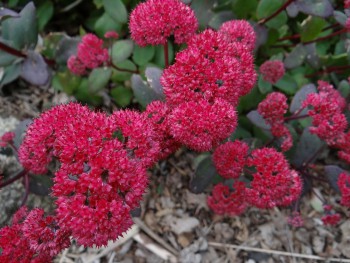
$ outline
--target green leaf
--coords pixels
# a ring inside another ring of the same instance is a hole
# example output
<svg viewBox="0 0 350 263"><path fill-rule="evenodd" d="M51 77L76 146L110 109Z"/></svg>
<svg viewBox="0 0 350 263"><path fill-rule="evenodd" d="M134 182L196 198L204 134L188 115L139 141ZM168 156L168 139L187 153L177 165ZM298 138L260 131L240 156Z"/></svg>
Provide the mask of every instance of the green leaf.
<svg viewBox="0 0 350 263"><path fill-rule="evenodd" d="M257 106L265 96L259 92L257 85L251 90L251 92L250 93L242 97L241 97L239 105L237 110L240 111L248 111L252 109L257 107Z"/></svg>
<svg viewBox="0 0 350 263"><path fill-rule="evenodd" d="M283 3L279 0L260 0L260 1L257 8L257 18L260 19L266 18L272 14L276 11L281 7Z"/></svg>
<svg viewBox="0 0 350 263"><path fill-rule="evenodd" d="M250 132L239 125L238 125L235 131L231 134L230 139L232 141L239 139L242 139L251 138L252 136Z"/></svg>
<svg viewBox="0 0 350 263"><path fill-rule="evenodd" d="M189 187L192 192L198 194L203 192L212 182L217 175L217 173L216 169L212 160L212 156L209 156L204 159L200 161L195 171L195 174L190 183Z"/></svg>
<svg viewBox="0 0 350 263"><path fill-rule="evenodd" d="M22 60L24 59L16 56L11 55L5 51L4 51L0 49L0 67L5 67L10 65L16 60ZM0 41L9 46L12 46L12 43L9 41L3 40L1 39Z"/></svg>
<svg viewBox="0 0 350 263"><path fill-rule="evenodd" d="M94 25L94 30L99 37L103 37L106 32L111 31L120 31L122 28L122 24L117 22L114 20L105 12L104 14L97 19Z"/></svg>
<svg viewBox="0 0 350 263"><path fill-rule="evenodd" d="M312 16L314 17L311 17L311 16L307 18L307 19L303 21L301 31L301 41L304 42L310 41L316 39L322 31L326 24L325 20L319 17Z"/></svg>
<svg viewBox="0 0 350 263"><path fill-rule="evenodd" d="M156 67L147 67L145 71L145 77L146 75L148 85L150 86L153 91L157 94L158 100L165 100L165 96L163 90L163 88L160 82L160 79L162 75L163 71L160 69Z"/></svg>
<svg viewBox="0 0 350 263"><path fill-rule="evenodd" d="M264 130L270 130L271 127L264 119L259 113L257 110L252 110L254 111L250 111L247 115L247 118L255 125L260 128Z"/></svg>
<svg viewBox="0 0 350 263"><path fill-rule="evenodd" d="M342 96L342 97L347 98L349 96L350 92L350 86L348 81L347 80L343 80L339 83L338 88L338 90Z"/></svg>
<svg viewBox="0 0 350 263"><path fill-rule="evenodd" d="M53 87L57 90L62 91L68 94L68 95L72 95L77 90L81 83L82 79L81 77L74 75L67 70L68 71L63 72L59 72L54 75L52 82Z"/></svg>
<svg viewBox="0 0 350 263"><path fill-rule="evenodd" d="M295 3L298 7L299 11L300 11L306 14L318 16L323 17L328 17L332 15L333 13L333 8L331 2L328 0L296 0Z"/></svg>
<svg viewBox="0 0 350 263"><path fill-rule="evenodd" d="M306 51L303 45L299 44L298 44L285 59L284 62L284 64L287 69L291 69L299 66L304 62L306 55Z"/></svg>
<svg viewBox="0 0 350 263"><path fill-rule="evenodd" d="M117 64L124 61L128 58L129 58L133 51L134 46L133 41L129 40L119 40L114 43L112 49L112 60L114 64L119 65Z"/></svg>
<svg viewBox="0 0 350 263"><path fill-rule="evenodd" d="M248 0L250 1L244 0L235 0L232 5L232 9L233 13L237 16L238 19L241 19L246 18L256 10L258 3L258 1L256 0Z"/></svg>
<svg viewBox="0 0 350 263"><path fill-rule="evenodd" d="M19 77L21 70L21 63L15 63L11 65L8 65L10 66L4 68L4 73L2 77L1 79L0 77L0 87L9 83L13 81Z"/></svg>
<svg viewBox="0 0 350 263"><path fill-rule="evenodd" d="M324 169L326 177L329 182L330 186L337 192L340 193L340 191L339 187L337 183L339 178L339 175L344 172L345 172L343 169L336 165L327 165L323 167L325 168Z"/></svg>
<svg viewBox="0 0 350 263"><path fill-rule="evenodd" d="M150 61L151 61L155 54L155 47L150 45L145 47L141 47L137 45L135 45L133 55L133 60L137 65L141 66L145 65Z"/></svg>
<svg viewBox="0 0 350 263"><path fill-rule="evenodd" d="M104 67L102 68L97 68L93 69L88 78L88 88L89 92L93 93L97 93L103 89L107 85L112 74L112 69L110 68Z"/></svg>
<svg viewBox="0 0 350 263"><path fill-rule="evenodd" d="M51 1L46 1L38 7L37 11L38 23L38 27L39 31L42 31L45 26L52 17L54 12L54 7Z"/></svg>
<svg viewBox="0 0 350 263"><path fill-rule="evenodd" d="M235 19L235 17L232 13L231 11L222 11L220 12L215 14L211 19L208 24L210 27L215 29L218 30L223 23L231 20Z"/></svg>
<svg viewBox="0 0 350 263"><path fill-rule="evenodd" d="M325 144L315 135L310 133L309 129L305 128L296 147L295 155L294 156L292 160L292 163L298 168L302 167L304 163L308 161L311 163L316 160L310 160L310 158L316 154L316 152Z"/></svg>
<svg viewBox="0 0 350 263"><path fill-rule="evenodd" d="M270 28L278 29L280 28L287 23L288 19L287 15L285 11L283 11L280 13L272 19L267 22L266 21L266 26L268 26Z"/></svg>
<svg viewBox="0 0 350 263"><path fill-rule="evenodd" d="M17 18L21 16L16 12L10 9L4 8L5 7L0 7L0 22L8 18L12 17L16 17Z"/></svg>
<svg viewBox="0 0 350 263"><path fill-rule="evenodd" d="M28 53L27 51L27 57L22 64L21 69L21 77L33 85L42 86L48 83L50 79L51 74L48 66L43 58L40 54L33 51L29 51Z"/></svg>
<svg viewBox="0 0 350 263"><path fill-rule="evenodd" d="M312 43L304 46L304 47L306 54L306 62L312 67L316 69L318 69L321 65L320 57L319 56L317 52L316 45L316 43Z"/></svg>
<svg viewBox="0 0 350 263"><path fill-rule="evenodd" d="M53 186L53 178L52 176L44 175L30 175L29 186L29 191L32 193L37 194L35 195L45 196L49 195L51 191L51 187Z"/></svg>
<svg viewBox="0 0 350 263"><path fill-rule="evenodd" d="M164 95L159 93L159 91L157 90L148 83L142 79L140 75L134 74L131 79L131 86L135 96L136 100L144 107L146 107L151 102L156 100L160 100L164 99Z"/></svg>
<svg viewBox="0 0 350 263"><path fill-rule="evenodd" d="M111 95L113 99L114 99L117 105L121 107L125 107L129 105L133 97L133 93L131 89L123 86L119 86L117 87L112 89L111 91Z"/></svg>
<svg viewBox="0 0 350 263"><path fill-rule="evenodd" d="M123 71L118 71L120 70L113 69L113 73L111 78L113 82L116 82L130 80L132 73ZM134 71L137 69L135 64L129 60L126 60L118 64L118 67L122 69L132 70Z"/></svg>
<svg viewBox="0 0 350 263"><path fill-rule="evenodd" d="M318 92L317 91L316 86L313 84L307 84L300 88L296 93L293 98L290 105L290 112L293 113L294 113L301 108L303 102L309 94ZM308 109L304 109L299 115L302 115L307 114Z"/></svg>
<svg viewBox="0 0 350 263"><path fill-rule="evenodd" d="M103 2L104 8L108 15L118 23L126 23L127 21L128 15L125 6L121 0L103 0Z"/></svg>
<svg viewBox="0 0 350 263"><path fill-rule="evenodd" d="M276 87L285 93L289 95L291 95L295 94L298 89L298 86L294 78L291 76L287 74L285 74L275 85Z"/></svg>
<svg viewBox="0 0 350 263"><path fill-rule="evenodd" d="M88 89L88 81L85 77L81 82L74 95L79 101L84 102L97 106L101 105L103 101L102 97L98 95L91 94Z"/></svg>
<svg viewBox="0 0 350 263"><path fill-rule="evenodd" d="M259 74L258 85L259 91L263 94L269 93L273 91L272 86L272 84L266 81L264 81L262 76L260 75Z"/></svg>
<svg viewBox="0 0 350 263"><path fill-rule="evenodd" d="M77 47L81 39L77 37L72 38L68 36L64 36L59 42L57 46L57 48L55 56L57 64L66 65L67 61L71 55L75 55L77 52Z"/></svg>
<svg viewBox="0 0 350 263"><path fill-rule="evenodd" d="M336 21L341 25L345 27L347 19L346 13L345 15L343 12L338 11L334 11L333 14Z"/></svg>
<svg viewBox="0 0 350 263"><path fill-rule="evenodd" d="M213 7L216 2L215 0L193 0L191 4L191 9L193 9L197 18L199 23L200 29L202 29L206 28L211 18L214 16Z"/></svg>
<svg viewBox="0 0 350 263"><path fill-rule="evenodd" d="M12 41L13 47L21 50L22 48L29 49L34 49L37 43L38 31L36 16L36 10L33 2L29 2L22 10L19 18L10 18L6 20L2 23L2 38L6 40Z"/></svg>

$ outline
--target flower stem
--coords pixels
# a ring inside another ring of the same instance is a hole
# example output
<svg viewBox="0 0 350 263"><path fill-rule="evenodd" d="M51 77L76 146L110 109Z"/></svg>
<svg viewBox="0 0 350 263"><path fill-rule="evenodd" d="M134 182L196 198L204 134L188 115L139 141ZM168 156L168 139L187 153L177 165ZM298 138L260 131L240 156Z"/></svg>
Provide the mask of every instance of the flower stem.
<svg viewBox="0 0 350 263"><path fill-rule="evenodd" d="M305 114L307 115L299 115L301 116L294 115L287 117L284 118L284 121L289 121L293 120L302 119L309 117L309 115Z"/></svg>
<svg viewBox="0 0 350 263"><path fill-rule="evenodd" d="M0 43L0 50L2 50L10 54L18 57L27 58L27 54L23 53L23 52L13 48L1 42ZM56 62L55 61L44 57L44 59L47 64L52 66L56 64Z"/></svg>
<svg viewBox="0 0 350 263"><path fill-rule="evenodd" d="M262 25L264 24L276 16L280 13L287 8L287 6L291 4L291 3L295 1L293 0L289 0L284 4L277 10L272 14L266 18L262 19L259 22L258 20L258 24Z"/></svg>
<svg viewBox="0 0 350 263"><path fill-rule="evenodd" d="M166 42L163 47L164 47L164 55L165 63L165 67L166 69L169 65L169 59L168 46L168 42Z"/></svg>
<svg viewBox="0 0 350 263"><path fill-rule="evenodd" d="M15 176L4 182L0 184L0 188L2 188L8 185L21 178L27 174L28 174L28 171L24 170L22 170L18 172Z"/></svg>
<svg viewBox="0 0 350 263"><path fill-rule="evenodd" d="M332 72L341 73L348 69L350 69L350 65L344 65L340 66L334 66L326 68L325 69L312 74L305 75L305 77L309 78L312 77L319 75L331 73Z"/></svg>

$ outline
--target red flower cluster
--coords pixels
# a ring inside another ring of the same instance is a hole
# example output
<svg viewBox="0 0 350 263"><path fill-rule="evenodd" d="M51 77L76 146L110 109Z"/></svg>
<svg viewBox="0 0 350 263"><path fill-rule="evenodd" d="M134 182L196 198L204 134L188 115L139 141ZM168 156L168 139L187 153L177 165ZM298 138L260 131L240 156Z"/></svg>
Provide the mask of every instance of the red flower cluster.
<svg viewBox="0 0 350 263"><path fill-rule="evenodd" d="M117 39L119 38L119 34L115 31L109 31L105 33L104 36L106 39Z"/></svg>
<svg viewBox="0 0 350 263"><path fill-rule="evenodd" d="M254 70L253 57L243 42L228 41L226 34L210 30L205 31L191 38L186 49L177 54L175 64L164 70L161 80L168 105L171 111L169 117L171 135L179 142L196 151L206 151L218 145L220 141L228 137L234 130L237 124L235 109L240 97L248 93L252 88L256 80L256 74Z"/></svg>
<svg viewBox="0 0 350 263"><path fill-rule="evenodd" d="M176 60L175 64L164 70L161 80L167 100L168 105L175 106L186 101L196 101L202 98L210 102L217 98L221 98L228 101L235 107L238 103L239 97L250 92L256 80L256 74L254 70L253 58L248 49L241 43L233 43L226 41L222 34L211 30L207 30L189 40L188 48L180 52L176 56Z"/></svg>
<svg viewBox="0 0 350 263"><path fill-rule="evenodd" d="M129 26L132 39L140 46L165 44L170 36L174 34L175 43L179 44L187 42L193 34L194 35L198 27L198 22L192 9L179 0L147 0L146 2L138 4L130 15L130 21Z"/></svg>
<svg viewBox="0 0 350 263"><path fill-rule="evenodd" d="M301 216L300 213L295 211L295 213L294 211L290 217L288 217L287 221L289 225L296 227L300 227L304 225L304 221Z"/></svg>
<svg viewBox="0 0 350 263"><path fill-rule="evenodd" d="M224 100L220 99L216 99L212 105L204 99L200 99L197 101L193 101L182 103L172 111L169 117L169 121L171 124L170 131L176 140L184 144L190 148L197 151L207 151L218 145L220 141L226 138L235 130L237 123L237 117L233 106Z"/></svg>
<svg viewBox="0 0 350 263"><path fill-rule="evenodd" d="M28 213L26 207L23 207L14 214L12 225L0 229L0 246L2 250L0 257L0 261L6 263L30 263L34 262L39 263L44 263L51 262L54 256L56 256L61 250L70 246L70 233L58 227L55 221L55 218L50 216L46 217L45 218L43 209L35 209Z"/></svg>
<svg viewBox="0 0 350 263"><path fill-rule="evenodd" d="M247 165L254 167L256 172L253 173L253 179L249 188L246 189L246 194L247 202L259 208L271 208L277 206L288 206L300 196L302 185L301 180L296 171L289 168L289 165L283 154L278 152L272 148L264 148L260 149L253 150L247 161Z"/></svg>
<svg viewBox="0 0 350 263"><path fill-rule="evenodd" d="M57 106L38 117L29 128L23 143L19 150L19 157L22 164L26 169L35 173L45 173L49 164L54 156L60 163L60 168L55 174L54 183L52 195L57 198L57 223L59 227L71 233L81 245L89 246L94 244L98 246L107 244L107 240L115 240L132 225L130 211L138 206L147 185L146 168L156 161L160 150L158 141L152 141L156 136L151 126L147 124L145 115L130 111L118 112L108 117L98 112L91 112L88 108L74 103Z"/></svg>
<svg viewBox="0 0 350 263"><path fill-rule="evenodd" d="M350 8L350 0L344 0L344 8L346 9Z"/></svg>
<svg viewBox="0 0 350 263"><path fill-rule="evenodd" d="M308 110L308 115L313 119L312 123L313 127L310 128L310 132L315 134L322 139L326 141L329 145L334 146L341 143L341 136L343 135L348 123L345 116L342 112L345 109L346 105L345 99L341 97L340 93L336 90L328 83L324 81L318 81L318 93L312 93L307 96L303 103L303 107L312 106L312 109Z"/></svg>
<svg viewBox="0 0 350 263"><path fill-rule="evenodd" d="M229 186L225 185L221 183L215 186L212 191L212 196L208 196L207 201L209 207L217 214L231 216L235 216L243 213L246 209L247 205L245 201L245 192L246 188L244 183L238 181L233 184L234 190L230 190Z"/></svg>
<svg viewBox="0 0 350 263"><path fill-rule="evenodd" d="M98 67L108 60L109 58L108 50L103 47L103 41L96 36L92 34L87 34L82 38L82 42L78 44L77 56L73 55L68 59L67 64L69 70L74 74L79 75L83 75L87 73L87 69L93 69Z"/></svg>
<svg viewBox="0 0 350 263"><path fill-rule="evenodd" d="M1 137L0 135L0 147L5 147L10 143L12 142L15 137L15 133L13 132L8 132L4 133Z"/></svg>
<svg viewBox="0 0 350 263"><path fill-rule="evenodd" d="M339 176L337 184L338 184L341 194L341 204L347 207L350 207L350 175L344 172L339 175Z"/></svg>
<svg viewBox="0 0 350 263"><path fill-rule="evenodd" d="M143 114L145 115L156 134L156 137L160 145L161 151L160 151L157 159L159 160L164 159L168 156L174 152L180 147L180 143L175 140L170 134L170 127L169 118L170 110L166 103L159 101L154 101L149 104Z"/></svg>
<svg viewBox="0 0 350 263"><path fill-rule="evenodd" d="M253 51L255 46L256 39L256 35L254 30L252 26L245 20L232 20L226 22L222 24L219 30L220 33L222 33L226 41L233 42L239 42L243 44L251 51Z"/></svg>
<svg viewBox="0 0 350 263"><path fill-rule="evenodd" d="M334 214L328 214L322 217L321 220L323 221L324 225L337 225L339 222L341 218L340 214L336 213Z"/></svg>
<svg viewBox="0 0 350 263"><path fill-rule="evenodd" d="M248 155L249 147L246 143L237 140L233 142L228 142L223 144L216 148L215 153L214 151L213 158L214 164L218 173L223 177L227 179L232 178L238 178L241 174L246 161Z"/></svg>
<svg viewBox="0 0 350 263"><path fill-rule="evenodd" d="M287 97L283 94L279 92L271 92L263 101L259 103L258 108L259 113L266 121L271 127L271 131L272 135L278 138L282 139L281 147L282 151L286 151L290 149L293 144L292 137L289 130L284 124L284 114L288 111Z"/></svg>
<svg viewBox="0 0 350 263"><path fill-rule="evenodd" d="M266 61L261 65L259 70L262 75L264 80L272 84L274 84L284 76L285 72L285 70L283 62L279 60L274 60L272 61Z"/></svg>

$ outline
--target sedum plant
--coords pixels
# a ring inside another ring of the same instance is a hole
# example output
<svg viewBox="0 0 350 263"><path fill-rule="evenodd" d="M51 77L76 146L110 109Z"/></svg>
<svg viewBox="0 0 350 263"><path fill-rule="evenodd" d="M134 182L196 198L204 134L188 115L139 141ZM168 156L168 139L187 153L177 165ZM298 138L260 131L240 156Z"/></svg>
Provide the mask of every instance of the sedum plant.
<svg viewBox="0 0 350 263"><path fill-rule="evenodd" d="M210 184L214 184L207 198L208 204L214 213L229 216L238 216L251 206L266 210L282 205L290 210L289 223L297 227L303 225L300 207L304 194L311 191L310 182L317 180L328 183L341 195L341 205L349 207L349 149L348 98L350 91L347 75L349 68L345 37L349 27L349 2L311 1L298 0L278 1L271 0L251 1L249 5L242 5L242 1L207 1L204 5L194 0L189 4L179 0L149 0L136 4L129 18L130 41L122 31L107 30L102 37L92 33L84 34L81 40L61 40L59 47L74 44L74 49L64 53L69 75L80 83L87 83L87 89L97 96L107 85L113 85L117 73L126 73L134 95L143 110L131 109L118 109L110 113L92 110L87 106L77 102L55 106L44 112L30 124L23 140L17 150L15 133L6 133L1 137L0 147L10 147L16 151L23 170L0 183L1 188L22 177L27 186L30 179L53 173L51 192L56 208L53 214L47 215L39 207L30 211L24 206L15 214L11 224L0 230L1 262L49 262L63 249L69 246L71 237L84 246L104 246L110 240L116 240L133 225L131 212L138 207L149 181L147 171L157 162L167 157L183 146L200 154L196 172L189 188L196 193L204 191ZM322 173L315 174L313 164L328 149L333 149L343 166L325 165ZM324 224L337 225L345 214L334 209L326 200L321 200L324 205L321 211ZM125 4L119 1L102 1L107 16L114 17L110 7L118 8L119 15L114 22L123 24L127 21ZM155 65L149 62L156 61L155 49L161 50L163 61ZM16 49L3 44L0 48L11 55L15 55ZM232 19L231 12L223 11L228 7L242 17ZM64 79L57 70L53 79L58 83ZM208 17L200 16L201 7L210 10ZM293 35L289 35L289 28L298 31ZM7 9L7 16L16 16ZM172 63L171 50L176 52ZM127 59L132 55L133 62Z"/></svg>

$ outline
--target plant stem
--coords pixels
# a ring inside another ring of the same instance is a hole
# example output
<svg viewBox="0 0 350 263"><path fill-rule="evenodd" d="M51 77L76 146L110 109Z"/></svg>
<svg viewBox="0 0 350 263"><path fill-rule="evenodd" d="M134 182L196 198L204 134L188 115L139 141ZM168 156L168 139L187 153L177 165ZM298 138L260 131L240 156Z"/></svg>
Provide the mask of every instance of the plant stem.
<svg viewBox="0 0 350 263"><path fill-rule="evenodd" d="M296 35L286 36L278 39L277 41L281 41L293 39L298 39L302 36L299 34L294 34ZM322 29L322 33L323 32L329 29L334 28L340 25L338 24L340 23L337 23L333 24Z"/></svg>
<svg viewBox="0 0 350 263"><path fill-rule="evenodd" d="M310 163L323 151L326 146L327 145L322 145L309 159L305 162L304 163L302 166L305 167L309 166Z"/></svg>
<svg viewBox="0 0 350 263"><path fill-rule="evenodd" d="M289 121L294 120L301 119L309 117L309 115L305 114L307 115L299 115L301 116L294 115L287 117L284 118L284 121Z"/></svg>
<svg viewBox="0 0 350 263"><path fill-rule="evenodd" d="M344 65L342 66L334 66L326 68L325 69L312 74L305 75L305 77L310 78L308 77L313 77L318 75L327 74L332 72L341 73L348 69L350 69L350 65Z"/></svg>
<svg viewBox="0 0 350 263"><path fill-rule="evenodd" d="M25 170L22 170L18 172L15 176L4 182L0 184L0 188L2 188L10 184L24 176L29 172Z"/></svg>
<svg viewBox="0 0 350 263"><path fill-rule="evenodd" d="M165 63L165 67L166 69L169 65L169 61L168 46L168 42L166 42L163 47L164 47L164 55Z"/></svg>
<svg viewBox="0 0 350 263"><path fill-rule="evenodd" d="M10 54L18 57L27 58L27 54L23 53L23 52L13 48L1 42L0 43L0 50L2 50ZM56 64L56 62L54 60L48 59L44 57L43 57L45 61L47 64L52 66Z"/></svg>
<svg viewBox="0 0 350 263"><path fill-rule="evenodd" d="M262 19L259 22L258 20L258 24L262 25L264 24L276 16L284 10L289 5L293 2L295 1L293 0L289 0L284 4L277 10L272 14L266 18Z"/></svg>
<svg viewBox="0 0 350 263"><path fill-rule="evenodd" d="M317 38L313 40L305 42L303 42L304 45L313 43L325 40L333 37L334 36L347 32L347 30L348 29L345 28L341 29L333 33L323 37Z"/></svg>
<svg viewBox="0 0 350 263"><path fill-rule="evenodd" d="M119 71L132 73L139 74L139 70L132 70L121 68L120 68L111 61L110 60L110 64L109 62L110 66L111 66L117 70Z"/></svg>

